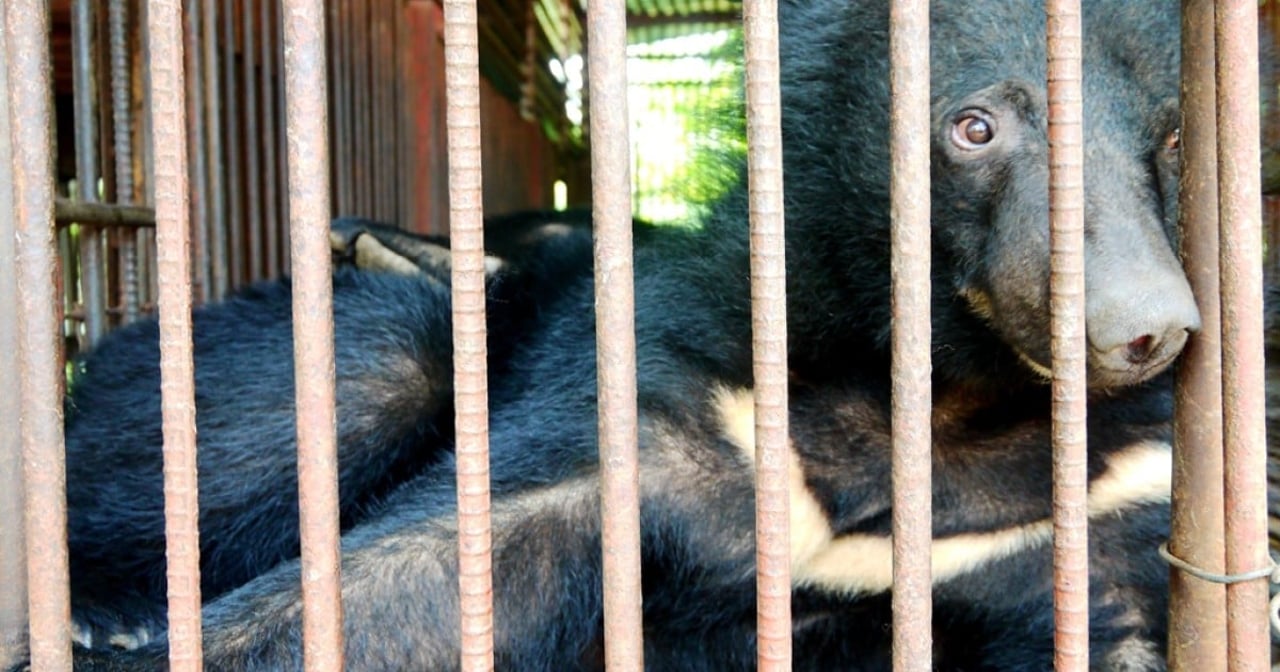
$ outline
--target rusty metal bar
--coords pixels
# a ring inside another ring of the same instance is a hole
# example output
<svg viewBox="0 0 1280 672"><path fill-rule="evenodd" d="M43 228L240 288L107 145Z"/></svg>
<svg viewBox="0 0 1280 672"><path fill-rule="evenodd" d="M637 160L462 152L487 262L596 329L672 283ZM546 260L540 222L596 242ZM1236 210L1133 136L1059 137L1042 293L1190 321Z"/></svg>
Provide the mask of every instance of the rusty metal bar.
<svg viewBox="0 0 1280 672"><path fill-rule="evenodd" d="M331 86L332 116L329 124L333 132L334 154L340 159L334 162L333 167L335 209L338 215L346 215L349 211L350 197L348 179L349 171L341 158L349 155L346 120L347 116L346 107L347 103L346 68L344 46L348 30L345 20L347 3L341 0L329 2L329 16L330 26L329 33Z"/></svg>
<svg viewBox="0 0 1280 672"><path fill-rule="evenodd" d="M304 666L308 671L341 670L343 659L343 623L340 580L338 482L335 398L334 332L328 226L330 220L327 97L324 8L322 0L299 0L289 3L281 17L287 109L288 192L293 268L293 326L297 412L298 470L301 522Z"/></svg>
<svg viewBox="0 0 1280 672"><path fill-rule="evenodd" d="M372 180L370 176L372 161L369 154L371 137L369 106L371 91L369 67L369 2L378 0L354 0L353 19L350 25L353 36L352 63L355 97L353 104L354 139L352 153L355 189L354 204L357 214L370 217L372 208Z"/></svg>
<svg viewBox="0 0 1280 672"><path fill-rule="evenodd" d="M1048 69L1051 278L1050 289L1052 335L1053 488L1055 647L1055 669L1059 672L1088 670L1088 579L1086 421L1087 378L1085 352L1083 133L1080 0L1051 0L1046 4Z"/></svg>
<svg viewBox="0 0 1280 672"><path fill-rule="evenodd" d="M1198 303L1203 329L1189 338L1175 380L1171 553L1197 566L1220 574L1224 570L1223 529L1222 399L1217 207L1216 107L1214 77L1214 0L1183 0L1182 29L1179 218L1181 253L1188 278ZM1170 574L1171 619L1168 652L1170 670L1177 672L1220 672L1226 670L1225 587L1172 570Z"/></svg>
<svg viewBox="0 0 1280 672"><path fill-rule="evenodd" d="M786 281L777 10L776 0L747 0L743 5L746 78L750 220L756 492L757 634L758 670L790 671L792 654L789 500L790 450L788 438L788 362L786 315Z"/></svg>
<svg viewBox="0 0 1280 672"><path fill-rule="evenodd" d="M276 20L274 33L276 48L273 52L276 70L279 74L275 91L276 99L277 125L281 129L280 140L282 144L287 142L286 124L287 108L284 62L284 30L283 3L271 2L275 7ZM288 163L289 151L282 145L277 153L279 163L278 169L281 183L277 187L286 194L280 201L280 214L282 225L279 229L281 261L281 272L287 275L291 270L291 229L290 200L287 196L289 168Z"/></svg>
<svg viewBox="0 0 1280 672"><path fill-rule="evenodd" d="M931 317L930 254L931 247L929 35L929 8L927 0L899 0L890 5L891 169L891 225L893 353L892 357L893 519L893 654L895 671L931 671L932 631L931 551L932 531L931 473Z"/></svg>
<svg viewBox="0 0 1280 672"><path fill-rule="evenodd" d="M222 76L221 102L225 108L225 120L223 140L225 149L225 166L227 182L226 199L227 210L223 220L226 231L226 240L228 256L228 289L235 289L245 281L245 254L243 236L243 182L241 174L241 147L246 143L241 137L235 62L236 57L235 0L221 0L223 63L220 71Z"/></svg>
<svg viewBox="0 0 1280 672"><path fill-rule="evenodd" d="M108 6L110 71L115 169L116 202L126 207L135 201L135 185L133 171L132 77L130 70L128 3L124 0L109 0ZM139 286L137 243L138 237L134 231L126 229L120 231L120 266L124 323L130 323L138 319L141 294Z"/></svg>
<svg viewBox="0 0 1280 672"><path fill-rule="evenodd" d="M201 51L198 81L201 88L204 117L202 125L202 139L205 144L204 153L206 184L207 238L204 243L208 246L209 297L216 301L224 297L228 288L228 262L225 197L226 199L225 172L222 150L222 112L219 92L218 29L215 0L198 0L198 8L201 13L199 40ZM188 12L196 12L195 7Z"/></svg>
<svg viewBox="0 0 1280 672"><path fill-rule="evenodd" d="M395 143L393 119L394 90L395 82L392 72L392 50L396 46L392 38L391 23L394 19L391 12L396 3L378 3L375 37L378 53L377 60L379 75L377 79L377 93L379 125L376 145L379 149L376 165L379 173L376 183L378 190L378 218L384 221L394 221L395 179Z"/></svg>
<svg viewBox="0 0 1280 672"><path fill-rule="evenodd" d="M184 68L182 6L181 0L154 0L149 3L147 36L149 41L153 144L155 153L155 198L157 222L157 253L160 278L158 300L159 308L167 571L169 662L172 671L199 671L202 667L201 616L193 351L191 313L193 281L191 266L192 231L189 226L188 151L201 143L188 144L183 137L188 125Z"/></svg>
<svg viewBox="0 0 1280 672"><path fill-rule="evenodd" d="M380 156L381 112L380 46L377 42L377 26L380 3L375 0L369 0L365 27L365 51L364 55L368 76L368 95L362 111L367 117L368 131L367 142L368 214L375 219L380 217L380 187L379 180L381 175Z"/></svg>
<svg viewBox="0 0 1280 672"><path fill-rule="evenodd" d="M66 228L59 228L55 231L58 256L60 262L57 276L58 288L62 301L62 328L66 331L64 335L74 338L77 349L84 344L79 326L68 324L73 319L69 316L79 309L72 292L67 289L76 286L75 269L78 265L77 251L72 247L72 238L70 230Z"/></svg>
<svg viewBox="0 0 1280 672"><path fill-rule="evenodd" d="M477 16L475 0L447 0L443 3L447 108L446 112L452 258L452 283L455 393L461 647L462 671L473 672L493 669L492 540L490 514L488 420L480 116Z"/></svg>
<svg viewBox="0 0 1280 672"><path fill-rule="evenodd" d="M72 0L72 27L73 95L77 186L79 200L88 203L99 203L98 185L100 174L99 139L99 122L94 3L90 0ZM80 264L79 275L82 301L84 306L87 344L96 343L106 331L106 301L103 279L102 237L99 228L86 224L80 231Z"/></svg>
<svg viewBox="0 0 1280 672"><path fill-rule="evenodd" d="M259 134L258 101L258 76L256 62L256 48L253 3L245 2L241 8L242 30L244 37L243 60L245 136L247 140L245 144L246 186L248 207L247 212L249 280L259 280L266 272L263 245L263 226L262 171L259 147L262 143Z"/></svg>
<svg viewBox="0 0 1280 672"><path fill-rule="evenodd" d="M208 214L209 210L208 169L204 134L207 128L205 116L204 90L201 84L202 65L201 30L202 14L199 3L213 0L191 0L186 4L184 37L185 79L187 102L187 134L184 141L188 144L189 168L191 172L189 180L190 233L189 241L193 265L193 295L197 303L209 300L211 292L211 282L208 249Z"/></svg>
<svg viewBox="0 0 1280 672"><path fill-rule="evenodd" d="M55 201L55 219L59 225L75 222L133 228L149 228L155 225L155 210L148 207L74 201L59 197Z"/></svg>
<svg viewBox="0 0 1280 672"><path fill-rule="evenodd" d="M150 64L150 44L143 34L149 22L149 2L140 2L134 5L139 16L133 23L139 52L132 58L134 71L141 80L141 91L135 95L135 105L141 105L141 114L137 122L139 129L135 137L136 146L141 154L135 179L141 179L137 191L141 203L154 206L155 200L154 170L155 166L155 156L153 138L153 106L147 92L151 90ZM158 264L155 233L154 229L143 229L138 234L138 246L140 301L140 310L154 312L158 294Z"/></svg>
<svg viewBox="0 0 1280 672"><path fill-rule="evenodd" d="M274 105L276 105L274 65L275 39L272 19L274 2L264 0L259 3L262 75L261 101L263 116L263 130L262 139L264 172L262 182L266 191L262 208L266 215L264 225L265 237L266 273L269 278L279 276L281 269L279 225L279 184L277 179L276 132Z"/></svg>
<svg viewBox="0 0 1280 672"><path fill-rule="evenodd" d="M8 381L8 392L0 396L0 426L11 429L0 433L0 584L6 587L0 594L0 668L6 669L19 663L27 650L27 579L23 513L24 496L22 462L22 444L19 433L11 430L20 426L21 416L20 398L12 381L19 381L19 363L13 356L0 357L0 381ZM10 134L7 53L7 31L0 28L0 259L16 260L12 162L13 158ZM0 315L17 316L18 306L15 263L2 263L0 267ZM0 352L13 353L18 351L19 336L16 319L0 319ZM5 26L6 7L0 5L0 27Z"/></svg>
<svg viewBox="0 0 1280 672"><path fill-rule="evenodd" d="M1223 413L1223 433L1225 452L1226 569L1231 575L1268 567L1266 484L1265 381L1262 332L1261 219L1260 134L1258 74L1257 6L1252 3L1218 2L1215 17L1215 50L1217 82L1217 142L1219 198ZM1265 578L1232 584L1227 587L1228 658L1230 670L1268 670L1269 661L1269 625L1264 617L1269 586Z"/></svg>
<svg viewBox="0 0 1280 672"><path fill-rule="evenodd" d="M396 122L395 140L397 176L397 222L404 227L412 227L413 217L411 184L412 174L410 167L410 149L412 140L410 122L413 112L410 108L406 82L406 65L409 60L404 53L407 49L408 19L404 3L397 3L393 26L396 45L394 49L394 84L396 95L394 111Z"/></svg>
<svg viewBox="0 0 1280 672"><path fill-rule="evenodd" d="M359 213L359 188L356 181L359 170L356 155L358 140L356 133L357 100L355 59L357 34L355 4L353 0L344 0L344 32L343 80L346 88L344 125L347 137L345 176L348 192L348 207L351 213Z"/></svg>
<svg viewBox="0 0 1280 672"><path fill-rule="evenodd" d="M16 281L18 304L16 315L20 400L19 412L23 462L25 529L42 531L26 539L26 566L29 593L30 659L34 670L71 670L69 573L66 540L65 467L63 459L62 375L59 369L60 305L53 280L57 268L53 220L52 114L48 40L50 35L48 3L37 0L7 0L4 10L8 73L8 108L12 157L12 183Z"/></svg>
<svg viewBox="0 0 1280 672"><path fill-rule="evenodd" d="M635 340L630 178L626 62L626 6L621 0L590 0L588 7L588 74L593 106L590 119L595 268L596 326L599 402L599 437L602 489L605 662L611 672L643 669L642 614Z"/></svg>

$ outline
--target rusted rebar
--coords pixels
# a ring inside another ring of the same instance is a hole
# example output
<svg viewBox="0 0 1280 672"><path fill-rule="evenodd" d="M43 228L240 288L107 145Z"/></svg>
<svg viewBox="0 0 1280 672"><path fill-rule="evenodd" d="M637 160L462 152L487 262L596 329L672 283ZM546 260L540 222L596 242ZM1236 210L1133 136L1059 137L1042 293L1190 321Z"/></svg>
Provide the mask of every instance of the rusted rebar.
<svg viewBox="0 0 1280 672"><path fill-rule="evenodd" d="M481 145L477 12L474 0L444 0L444 29L448 148L455 388L461 656L463 672L493 670L492 539L490 515L488 418L482 194ZM356 138L367 138L367 134L359 133Z"/></svg>
<svg viewBox="0 0 1280 672"><path fill-rule="evenodd" d="M1088 576L1086 414L1087 385L1085 324L1082 69L1082 30L1079 0L1050 0L1047 4L1047 27L1051 275L1050 279L1053 437L1053 529L1055 640L1055 669L1061 672L1088 670Z"/></svg>
<svg viewBox="0 0 1280 672"><path fill-rule="evenodd" d="M156 246L160 279L158 299L160 338L166 550L167 559L169 664L175 672L202 670L201 615L194 373L191 312L193 284L188 179L186 85L184 71L184 36L181 0L157 0L149 3L147 36L149 41L153 144L155 155Z"/></svg>
<svg viewBox="0 0 1280 672"><path fill-rule="evenodd" d="M379 53L379 75L377 83L380 123L376 145L379 149L377 164L380 174L377 184L379 191L378 217L383 221L396 221L396 177L397 163L395 159L397 139L395 131L395 93L400 84L395 76L393 50L398 49L393 26L397 18L394 13L398 5L394 3L378 3L378 19L376 26L376 43Z"/></svg>
<svg viewBox="0 0 1280 672"><path fill-rule="evenodd" d="M1257 7L1254 3L1218 2L1215 17L1215 37L1220 248L1223 417L1225 496L1226 570L1231 575L1268 567L1266 479L1265 395L1262 297L1260 130L1258 75ZM1229 670L1267 670L1269 663L1269 625L1264 617L1269 588L1265 578L1231 584L1226 588Z"/></svg>
<svg viewBox="0 0 1280 672"><path fill-rule="evenodd" d="M257 62L258 40L263 39L255 27L255 13L251 4L247 3L241 6L240 16L242 21L243 47L242 51L244 120L245 150L246 199L250 206L246 210L246 225L248 237L248 276L250 280L261 279L266 273L263 234L265 209L262 194L262 166L259 137L260 122L258 101L259 89L259 78Z"/></svg>
<svg viewBox="0 0 1280 672"><path fill-rule="evenodd" d="M219 135L225 148L224 155L226 175L226 211L225 215L228 273L227 277L228 289L235 289L245 281L245 248L243 239L244 185L241 172L241 153L246 141L241 139L239 103L241 90L237 86L236 60L237 48L234 0L220 0L222 61L219 71L222 77L221 88L221 98L225 111L224 123Z"/></svg>
<svg viewBox="0 0 1280 672"><path fill-rule="evenodd" d="M56 197L55 202L55 219L59 226L76 222L85 222L129 229L148 228L153 227L155 223L154 209L148 207L99 203L89 203Z"/></svg>
<svg viewBox="0 0 1280 672"><path fill-rule="evenodd" d="M55 295L53 279L57 263L54 241L53 206L52 120L49 60L49 6L37 0L10 0L4 8L11 148L16 279L20 416L19 431L23 448L24 528L35 533L26 538L30 656L33 669L66 670L71 669L69 576L66 537L65 477L62 404L62 375L59 369L60 303Z"/></svg>
<svg viewBox="0 0 1280 672"><path fill-rule="evenodd" d="M198 79L202 92L204 119L202 126L202 137L205 144L204 159L207 163L204 169L207 181L207 236L208 264L210 281L209 298L220 301L226 294L229 286L229 269L228 265L225 170L223 153L222 112L223 101L219 92L218 23L216 11L218 0L199 0L198 6L201 12L199 45L201 49L200 64L202 68Z"/></svg>
<svg viewBox="0 0 1280 672"><path fill-rule="evenodd" d="M643 670L641 576L634 299L626 62L626 5L620 0L591 0L588 4L588 72L592 103L590 130L592 140L591 165L595 260L596 337L599 397L598 416L602 488L605 662L611 672Z"/></svg>
<svg viewBox="0 0 1280 672"><path fill-rule="evenodd" d="M329 33L332 113L330 126L333 131L334 155L338 157L350 156L348 133L348 75L349 61L346 57L346 45L350 28L347 21L349 2L332 2L329 6L331 28ZM336 215L350 215L350 168L342 159L334 162L333 172Z"/></svg>
<svg viewBox="0 0 1280 672"><path fill-rule="evenodd" d="M214 0L192 0L186 4L184 42L185 71L187 134L184 140L188 145L188 167L191 172L188 183L189 223L191 229L189 240L193 278L193 295L197 303L202 303L210 298L212 290L211 270L209 262L208 227L209 212L208 165L204 135L207 129L204 88L201 84L203 51L201 47L202 33L201 27L203 16L199 3ZM275 4L267 1L264 5Z"/></svg>
<svg viewBox="0 0 1280 672"><path fill-rule="evenodd" d="M262 209L266 215L261 229L265 232L265 272L268 277L277 277L281 271L281 258L279 205L280 193L277 175L276 104L275 88L278 84L275 73L275 54L277 50L273 17L277 2L259 2L260 18L258 32L260 41L262 136L262 162L263 168L262 183L265 191Z"/></svg>
<svg viewBox="0 0 1280 672"><path fill-rule="evenodd" d="M791 669L791 591L790 568L788 400L788 361L786 317L786 294L777 11L776 3L769 0L746 0L743 9L746 79L750 222L756 484L757 649L758 669L785 671Z"/></svg>
<svg viewBox="0 0 1280 672"><path fill-rule="evenodd" d="M0 433L0 584L7 588L0 591L0 667L5 668L18 664L27 652L27 578L24 533L24 497L22 459L22 444L19 433L11 430ZM10 135L7 54L7 31L3 29L6 9L0 5L0 259L16 260L12 165L13 154ZM19 365L16 357L0 357L0 381L8 381L7 393L0 395L0 427L15 428L20 426L21 417L20 396L14 393L14 381L19 381ZM0 315L16 317L18 306L15 263L2 263L0 267ZM0 324L0 352L13 353L18 351L19 336L15 319L1 319Z"/></svg>
<svg viewBox="0 0 1280 672"><path fill-rule="evenodd" d="M890 185L891 207L893 351L892 357L893 517L893 653L895 670L931 671L932 631L931 551L932 531L931 477L931 413L930 160L929 9L927 0L898 0L890 8L891 172Z"/></svg>
<svg viewBox="0 0 1280 672"><path fill-rule="evenodd" d="M282 17L287 114L288 187L293 294L293 326L298 449L298 473L301 523L304 667L309 671L341 670L343 659L343 644L339 541L338 472L336 439L334 333L328 225L330 217L328 131L324 6L322 0L301 0L288 4Z"/></svg>
<svg viewBox="0 0 1280 672"><path fill-rule="evenodd" d="M1171 553L1194 565L1220 574L1224 568L1223 534L1222 393L1218 254L1216 120L1213 0L1184 0L1182 22L1179 220L1182 259L1199 308L1203 329L1189 338L1177 371L1173 453ZM1226 669L1225 591L1223 585L1205 582L1175 569L1170 574L1171 617L1168 654L1170 670L1177 672L1219 672Z"/></svg>
<svg viewBox="0 0 1280 672"><path fill-rule="evenodd" d="M284 66L283 3L268 3L273 6L276 19L273 34L276 47L273 52L276 71L278 75L275 90L276 125L280 130L280 141L285 142L287 105ZM288 275L291 271L292 256L291 253L290 201L286 194L279 200L281 225L278 231L280 237L281 273ZM276 187L283 192L287 192L289 153L286 147L281 146L277 152L278 164L277 168L280 181Z"/></svg>
<svg viewBox="0 0 1280 672"><path fill-rule="evenodd" d="M351 63L353 78L352 86L354 93L352 116L354 137L351 156L354 186L354 205L356 213L363 216L371 216L373 207L372 188L373 182L370 175L372 160L370 155L372 135L371 130L371 115L369 103L372 98L369 56L369 3L378 0L353 0L350 28L352 32Z"/></svg>
<svg viewBox="0 0 1280 672"><path fill-rule="evenodd" d="M108 0L110 81L111 88L115 194L117 204L128 206L135 202L132 102L132 74L130 70L129 31L129 3L125 0ZM121 230L120 235L120 276L123 322L128 323L138 319L141 294L139 283L137 245L138 237L134 230Z"/></svg>
<svg viewBox="0 0 1280 672"><path fill-rule="evenodd" d="M91 0L73 0L71 28L72 38L74 133L75 145L77 192L79 200L88 203L99 203L98 183L100 176L98 86L95 5ZM96 343L106 331L106 302L103 267L101 231L94 225L83 225L79 235L81 301L84 307L84 321L88 345Z"/></svg>

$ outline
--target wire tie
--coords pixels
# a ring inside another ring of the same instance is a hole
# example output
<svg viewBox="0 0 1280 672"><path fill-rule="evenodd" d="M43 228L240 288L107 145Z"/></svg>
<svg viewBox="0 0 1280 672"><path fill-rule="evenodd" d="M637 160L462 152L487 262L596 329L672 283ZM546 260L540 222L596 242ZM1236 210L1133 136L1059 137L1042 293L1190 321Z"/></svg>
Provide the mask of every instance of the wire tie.
<svg viewBox="0 0 1280 672"><path fill-rule="evenodd" d="M1158 548L1160 556L1170 565L1188 574L1205 581L1227 585L1268 578L1273 585L1280 584L1280 566L1274 559L1269 557L1270 563L1268 567L1235 574L1222 574L1208 571L1191 564L1172 554L1168 548L1168 541L1164 541ZM1268 610L1270 623L1274 635L1280 636L1280 591L1271 597Z"/></svg>

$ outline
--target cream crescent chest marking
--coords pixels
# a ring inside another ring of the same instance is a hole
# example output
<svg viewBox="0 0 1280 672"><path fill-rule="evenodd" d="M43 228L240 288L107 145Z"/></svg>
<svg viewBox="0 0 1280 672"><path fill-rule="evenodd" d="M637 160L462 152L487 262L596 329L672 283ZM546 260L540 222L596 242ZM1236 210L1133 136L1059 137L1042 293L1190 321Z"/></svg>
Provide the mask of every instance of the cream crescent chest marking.
<svg viewBox="0 0 1280 672"><path fill-rule="evenodd" d="M851 594L883 592L892 586L892 542L888 536L861 534L835 535L824 509L806 485L803 466L793 446L789 452L790 520L792 584ZM1096 518L1140 504L1169 501L1171 485L1171 455L1168 443L1154 441L1137 443L1108 457L1108 470L1091 482L1088 499L1089 517ZM1047 519L984 533L962 534L935 539L932 545L933 582L940 583L975 570L991 562L1049 542L1052 534L1052 520ZM721 390L715 395L725 437L740 450L754 469L754 402L751 390Z"/></svg>

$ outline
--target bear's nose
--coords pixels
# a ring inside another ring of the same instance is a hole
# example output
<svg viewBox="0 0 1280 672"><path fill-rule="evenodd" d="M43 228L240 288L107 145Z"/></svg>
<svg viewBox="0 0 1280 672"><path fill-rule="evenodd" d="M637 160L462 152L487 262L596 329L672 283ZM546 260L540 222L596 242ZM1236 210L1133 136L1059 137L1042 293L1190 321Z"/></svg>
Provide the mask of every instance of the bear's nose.
<svg viewBox="0 0 1280 672"><path fill-rule="evenodd" d="M1096 362L1105 368L1120 371L1132 368L1144 368L1154 365L1162 365L1179 353L1185 345L1188 335L1197 329L1190 327L1180 327L1174 326L1159 334L1144 334L1128 342L1117 345L1105 350L1098 348L1101 355Z"/></svg>
<svg viewBox="0 0 1280 672"><path fill-rule="evenodd" d="M1154 368L1161 368L1181 352L1190 333L1200 330L1200 316L1193 297L1184 282L1161 286L1150 286L1103 293L1088 309L1086 325L1094 365L1113 372L1148 371Z"/></svg>

